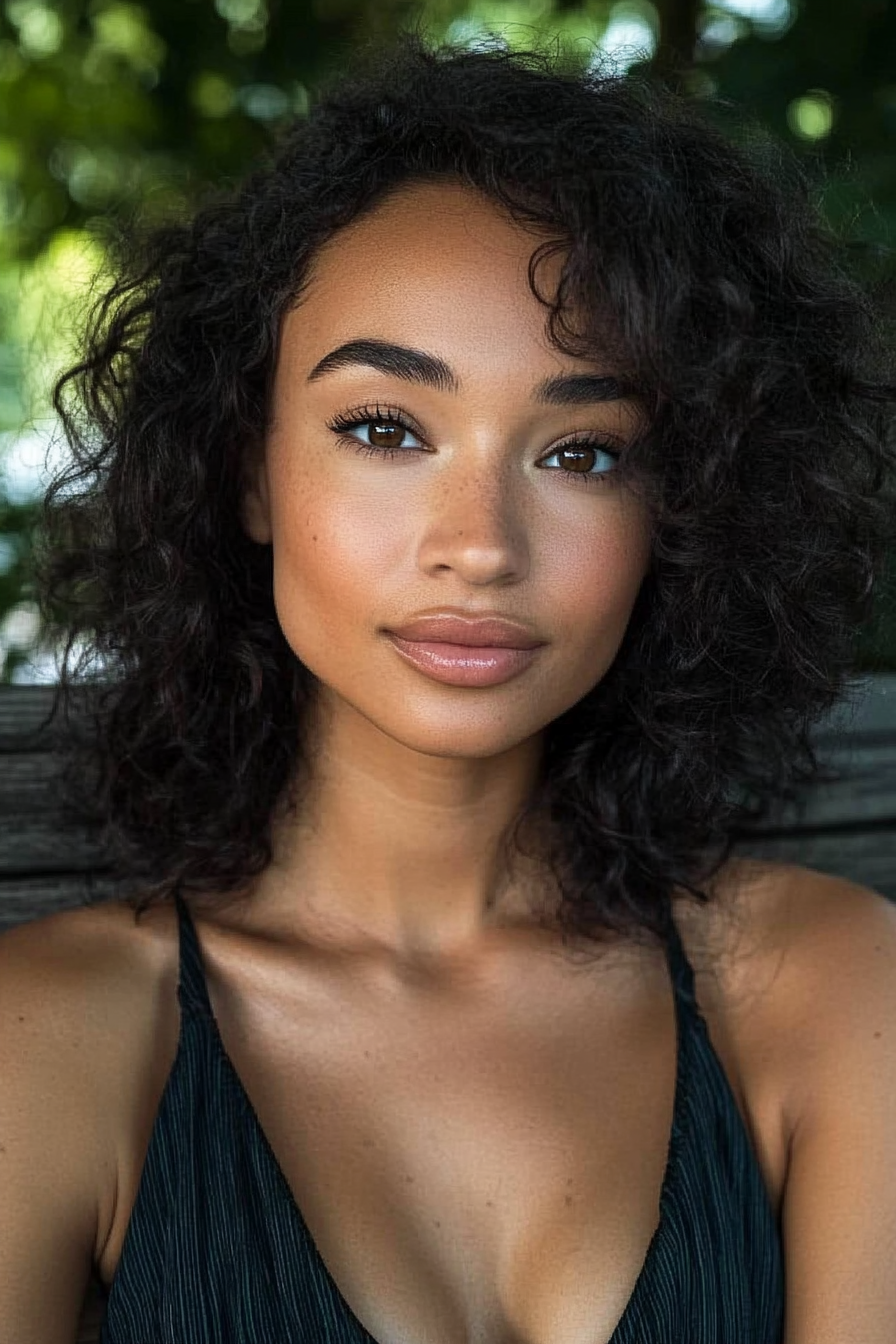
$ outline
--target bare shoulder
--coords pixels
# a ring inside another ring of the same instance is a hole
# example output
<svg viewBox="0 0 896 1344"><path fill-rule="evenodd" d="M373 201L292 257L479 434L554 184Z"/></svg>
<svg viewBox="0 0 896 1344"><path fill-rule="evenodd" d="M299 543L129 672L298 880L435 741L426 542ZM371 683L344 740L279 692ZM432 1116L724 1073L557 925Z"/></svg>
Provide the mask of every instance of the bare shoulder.
<svg viewBox="0 0 896 1344"><path fill-rule="evenodd" d="M137 921L134 910L123 901L116 900L62 910L7 928L0 935L0 955L11 964L30 965L37 972L44 970L54 976L54 988L85 986L85 979L93 969L112 970L121 964L127 980L127 969L122 964L129 956L142 965L150 948L163 957L169 949L175 914L172 906L153 907Z"/></svg>
<svg viewBox="0 0 896 1344"><path fill-rule="evenodd" d="M697 971L724 984L731 995L748 992L761 966L777 978L811 974L824 966L825 958L836 952L845 940L853 955L870 956L869 934L896 927L896 905L877 891L850 880L796 864L740 858L730 861L709 885L712 902L703 908L687 897L675 899L675 917L687 952Z"/></svg>
<svg viewBox="0 0 896 1344"><path fill-rule="evenodd" d="M7 929L0 936L0 956L5 974L14 976L22 999L22 1022L32 1022L47 1044L67 1042L94 1058L113 1048L125 1024L134 1020L144 999L139 990L149 988L149 1003L158 997L160 981L173 970L176 979L176 914L171 906L152 908L137 921L133 909L120 900L60 911Z"/></svg>
<svg viewBox="0 0 896 1344"><path fill-rule="evenodd" d="M851 880L795 864L773 863L745 860L728 868L717 888L715 914L708 919L706 946L711 957L715 957L731 994L747 993L759 966L793 997L833 976L827 997L841 1001L855 985L855 978L875 973L881 958L892 954L896 923L896 905L879 892ZM691 935L695 940L695 953L700 958L699 935L695 924ZM823 1011L823 1004L816 1003L815 1012Z"/></svg>
<svg viewBox="0 0 896 1344"><path fill-rule="evenodd" d="M154 1088L174 1058L178 1026L176 999L177 957L176 913L169 905L150 909L137 922L132 908L120 900L60 911L11 928L0 934L0 1003L18 1042L9 1057L27 1062L29 1073L49 1080L60 1119L60 1142L71 1142L70 1162L94 1173L96 1207L94 1261L98 1260L114 1217L120 1173L127 1170L136 1120L152 1103Z"/></svg>
<svg viewBox="0 0 896 1344"><path fill-rule="evenodd" d="M850 880L798 865L744 859L729 864L716 881L713 905L704 909L684 900L676 905L675 914L685 948L694 966L696 992L720 1038L736 1040L741 1067L764 1066L768 1074L774 1073L788 1132L792 1133L835 1053L831 1042L846 1043L852 1033L862 1033L874 1015L874 1003L896 1002L896 905L877 891Z"/></svg>
<svg viewBox="0 0 896 1344"><path fill-rule="evenodd" d="M800 1118L806 1116L826 1075L858 1060L868 1042L885 1040L889 1051L896 1022L896 905L878 892L860 884L809 869L793 867L774 907L770 941L783 987L779 1005L783 1023L800 1049L794 1064L796 1094L793 1102Z"/></svg>

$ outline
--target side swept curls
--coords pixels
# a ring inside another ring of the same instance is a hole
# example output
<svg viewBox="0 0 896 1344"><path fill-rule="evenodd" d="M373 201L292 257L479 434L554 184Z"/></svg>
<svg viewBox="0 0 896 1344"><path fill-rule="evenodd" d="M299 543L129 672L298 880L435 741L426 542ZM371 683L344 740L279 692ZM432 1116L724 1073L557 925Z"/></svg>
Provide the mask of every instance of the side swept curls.
<svg viewBox="0 0 896 1344"><path fill-rule="evenodd" d="M179 885L223 899L246 891L271 859L271 819L284 797L296 804L311 756L305 727L315 684L280 632L273 603L271 549L248 540L238 518L247 461L263 446L281 320L298 303L315 250L403 183L426 178L462 180L565 249L562 279L549 319L558 350L621 360L651 410L649 430L633 447L624 467L650 501L654 528L650 567L613 666L584 698L548 727L542 777L507 836L508 854L532 826L562 892L556 919L565 937L667 936L673 892L710 900L705 884L731 855L736 829L765 818L775 803L821 773L808 731L844 694L894 529L893 360L871 298L849 274L841 246L821 221L801 171L784 156L731 145L694 105L642 80L568 69L544 54L433 47L411 34L386 46L362 49L318 91L310 116L293 124L269 162L185 222L123 241L116 255L117 278L92 311L82 360L59 379L55 398L73 456L47 489L37 548L41 609L66 639L54 710L87 696L90 731L71 729L65 777L71 802L98 825L119 872L140 891L137 914ZM97 654L102 674L75 680ZM83 649L74 675L68 665L76 643Z"/></svg>

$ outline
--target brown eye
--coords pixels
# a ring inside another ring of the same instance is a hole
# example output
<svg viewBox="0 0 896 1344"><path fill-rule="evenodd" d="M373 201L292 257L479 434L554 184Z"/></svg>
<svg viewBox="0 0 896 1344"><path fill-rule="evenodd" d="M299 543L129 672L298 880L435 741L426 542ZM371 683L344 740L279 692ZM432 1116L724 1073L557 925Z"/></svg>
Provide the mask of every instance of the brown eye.
<svg viewBox="0 0 896 1344"><path fill-rule="evenodd" d="M619 450L610 447L608 443L598 439L585 439L569 442L556 448L549 458L542 460L545 464L552 460L559 461L561 474L569 480L574 480L585 485L601 485L613 476L620 454ZM608 470L606 464L607 460L611 464ZM606 460L601 463L601 458Z"/></svg>
<svg viewBox="0 0 896 1344"><path fill-rule="evenodd" d="M590 471L594 464L594 458L597 450L593 448L576 448L569 447L558 450L556 456L566 460L565 465L567 469L585 472Z"/></svg>
<svg viewBox="0 0 896 1344"><path fill-rule="evenodd" d="M402 438L406 432L403 426L386 422L379 423L371 421L369 425L369 442L375 447L394 447Z"/></svg>
<svg viewBox="0 0 896 1344"><path fill-rule="evenodd" d="M419 445L400 444L406 435L417 437L417 432L400 411L377 406L359 408L355 411L338 416L328 423L328 428L353 444L362 454L369 455L382 454L389 457L415 450ZM356 431L367 433L367 442L354 438Z"/></svg>

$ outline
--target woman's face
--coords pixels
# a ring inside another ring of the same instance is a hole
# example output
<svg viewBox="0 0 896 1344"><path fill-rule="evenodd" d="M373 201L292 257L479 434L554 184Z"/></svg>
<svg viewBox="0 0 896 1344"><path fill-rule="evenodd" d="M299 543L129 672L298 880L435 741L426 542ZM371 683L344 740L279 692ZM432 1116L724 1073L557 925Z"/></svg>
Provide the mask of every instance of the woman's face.
<svg viewBox="0 0 896 1344"><path fill-rule="evenodd" d="M595 438L618 448L639 426L637 406L624 398L576 397L541 399L538 385L559 375L606 374L610 371L560 354L546 341L546 309L529 290L526 265L540 239L507 220L488 199L461 185L416 182L331 239L315 258L306 290L284 322L273 396L273 424L244 506L243 525L254 540L273 545L274 602L285 639L318 680L324 703L416 752L451 757L489 757L521 745L582 698L605 675L617 652L650 559L648 506L614 478L614 460ZM467 615L498 614L524 623L543 644L527 668L500 684L474 687L438 683L403 658L385 631L445 608ZM451 372L423 378L366 362L333 358L323 371L315 368L342 345L358 341L387 343L425 354ZM559 256L538 269L543 294L560 271ZM368 453L375 444L394 447L395 456ZM332 427L339 418L357 423L355 428ZM393 426L398 414L409 428Z"/></svg>

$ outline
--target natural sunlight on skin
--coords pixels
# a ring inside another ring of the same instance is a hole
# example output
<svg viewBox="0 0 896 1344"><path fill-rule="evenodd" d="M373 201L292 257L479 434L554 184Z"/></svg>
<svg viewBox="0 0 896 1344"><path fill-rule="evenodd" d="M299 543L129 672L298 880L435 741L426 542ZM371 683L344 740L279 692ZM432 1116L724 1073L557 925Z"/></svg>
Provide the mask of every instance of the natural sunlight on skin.
<svg viewBox="0 0 896 1344"><path fill-rule="evenodd" d="M536 385L562 374L607 374L595 365L562 355L546 339L547 310L530 292L525 268L540 239L504 217L490 201L462 185L416 182L332 238L315 258L308 286L284 322L273 396L273 426L244 500L243 525L254 540L273 545L275 606L286 640L319 682L320 710L311 809L274 826L274 860L254 886L250 906L264 922L350 948L374 948L395 960L473 954L510 908L515 896L498 863L497 842L536 779L546 726L583 697L605 674L618 651L650 558L650 525L646 504L610 477L614 461L599 445L577 460L585 435L614 440L617 449L636 431L642 412L630 398L561 405L537 400ZM448 606L466 614L497 613L523 623L544 643L527 669L501 684L479 687L440 684L404 660L384 630ZM344 343L361 339L391 342L437 357L452 370L458 389L439 388L354 362L308 378L318 361ZM401 412L414 429L397 435L396 457L363 455L387 413ZM367 422L347 432L328 427L337 415L360 419L368 406ZM561 265L555 255L537 271L542 294ZM563 468L605 478L594 482L564 477ZM573 455L553 456L566 443Z"/></svg>

